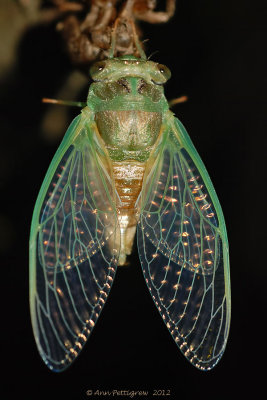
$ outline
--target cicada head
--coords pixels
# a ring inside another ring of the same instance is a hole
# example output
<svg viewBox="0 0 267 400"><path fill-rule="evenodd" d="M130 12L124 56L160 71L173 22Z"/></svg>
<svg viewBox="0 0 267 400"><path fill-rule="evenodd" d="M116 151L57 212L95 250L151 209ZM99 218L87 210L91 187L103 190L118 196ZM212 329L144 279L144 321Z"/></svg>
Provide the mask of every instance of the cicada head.
<svg viewBox="0 0 267 400"><path fill-rule="evenodd" d="M87 102L88 106L96 112L101 111L112 111L130 110L154 112L163 112L168 109L168 103L165 97L163 86L171 76L170 70L162 64L128 55L117 58L111 58L95 63L91 68L90 72L93 82L90 88Z"/></svg>

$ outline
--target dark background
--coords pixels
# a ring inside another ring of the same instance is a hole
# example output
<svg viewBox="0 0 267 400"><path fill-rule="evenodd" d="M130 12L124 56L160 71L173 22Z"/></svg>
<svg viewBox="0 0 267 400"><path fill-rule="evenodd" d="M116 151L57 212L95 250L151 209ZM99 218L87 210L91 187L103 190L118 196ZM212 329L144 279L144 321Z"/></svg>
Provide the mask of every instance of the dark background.
<svg viewBox="0 0 267 400"><path fill-rule="evenodd" d="M265 144L266 128L266 25L265 1L234 0L214 1L178 0L176 15L168 24L153 26L143 23L144 38L148 37L147 54L160 50L152 59L168 65L172 72L172 78L165 91L169 99L186 94L190 101L175 108L176 114L186 127L208 170L223 208L229 236L232 291L232 321L228 345L221 361L213 371L203 373L191 366L177 349L151 299L143 278L136 249L129 259L131 266L119 269L109 299L86 347L72 367L64 373L54 374L47 369L39 357L32 334L28 304L28 241L32 211L42 180L61 138L49 139L42 133L41 122L48 107L39 100L45 96L54 98L73 68L64 52L63 45L52 24L32 27L21 36L17 52L17 62L8 73L1 77L1 208L0 212L1 232L1 291L4 295L2 302L2 323L1 360L5 373L0 392L1 399L51 399L78 400L87 399L86 390L151 390L148 397L134 397L152 399L153 389L170 390L171 396L159 396L160 399L197 398L241 398L245 395L264 396L264 376L266 353L266 240L265 236L266 194ZM69 121L78 113L78 109L69 109ZM87 88L79 94L79 100L85 100Z"/></svg>

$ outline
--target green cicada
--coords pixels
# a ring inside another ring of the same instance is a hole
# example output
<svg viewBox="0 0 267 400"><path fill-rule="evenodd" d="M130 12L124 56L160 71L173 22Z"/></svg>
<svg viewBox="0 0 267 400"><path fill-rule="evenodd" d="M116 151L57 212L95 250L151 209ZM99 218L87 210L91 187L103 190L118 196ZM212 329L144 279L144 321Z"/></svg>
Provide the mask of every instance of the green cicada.
<svg viewBox="0 0 267 400"><path fill-rule="evenodd" d="M208 370L215 366L224 351L229 331L230 315L230 285L227 235L222 210L207 172L184 127L169 109L162 87L172 74L166 66L147 60L145 56L137 57L130 55L110 58L92 65L91 72L93 82L90 87L86 106L71 124L47 172L36 203L32 222L30 242L30 299L32 323L37 346L46 366L55 371L61 371L68 367L78 355L90 335L110 292L117 265L124 265L127 255L131 253L136 230L140 261L149 291L171 335L186 358L199 369Z"/></svg>

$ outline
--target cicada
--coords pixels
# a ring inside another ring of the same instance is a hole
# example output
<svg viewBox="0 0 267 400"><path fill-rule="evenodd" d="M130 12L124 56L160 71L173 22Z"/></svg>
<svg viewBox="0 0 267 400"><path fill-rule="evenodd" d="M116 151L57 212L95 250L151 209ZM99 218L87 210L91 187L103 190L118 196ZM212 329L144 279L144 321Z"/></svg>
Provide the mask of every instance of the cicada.
<svg viewBox="0 0 267 400"><path fill-rule="evenodd" d="M83 348L97 321L110 292L117 266L125 266L127 255L131 254L136 231L140 261L147 287L161 316L176 344L188 360L200 370L212 369L221 357L228 337L230 318L230 289L228 244L224 219L219 202L207 172L183 125L169 109L163 87L171 74L167 67L142 57L126 55L119 57L112 57L94 64L90 71L93 82L90 86L86 105L70 125L50 165L39 194L33 216L30 241L30 301L33 330L40 354L47 366L54 371L62 371L71 364Z"/></svg>

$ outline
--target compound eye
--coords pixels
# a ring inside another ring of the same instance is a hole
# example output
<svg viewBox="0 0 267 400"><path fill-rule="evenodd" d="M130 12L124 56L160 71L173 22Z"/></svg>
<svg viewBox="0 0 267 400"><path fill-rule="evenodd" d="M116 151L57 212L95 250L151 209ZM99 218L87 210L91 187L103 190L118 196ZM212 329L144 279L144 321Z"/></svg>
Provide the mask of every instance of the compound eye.
<svg viewBox="0 0 267 400"><path fill-rule="evenodd" d="M162 75L163 75L166 80L166 81L171 77L171 73L169 69L169 68L162 64L158 64L158 69Z"/></svg>
<svg viewBox="0 0 267 400"><path fill-rule="evenodd" d="M90 74L93 79L100 73L104 70L106 66L106 62L105 61L101 61L96 63L90 68Z"/></svg>

